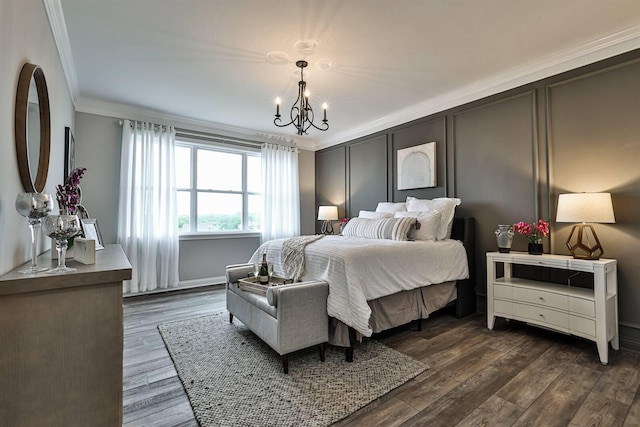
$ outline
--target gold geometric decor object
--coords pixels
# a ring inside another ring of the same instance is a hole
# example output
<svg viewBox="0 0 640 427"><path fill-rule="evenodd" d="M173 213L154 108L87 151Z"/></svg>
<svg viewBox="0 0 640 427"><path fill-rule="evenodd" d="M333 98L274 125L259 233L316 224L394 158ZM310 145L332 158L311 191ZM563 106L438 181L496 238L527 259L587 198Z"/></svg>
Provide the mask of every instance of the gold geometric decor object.
<svg viewBox="0 0 640 427"><path fill-rule="evenodd" d="M604 255L604 251L592 225L588 224L580 224L573 227L567 240L566 244L570 252L575 259L597 260ZM577 233L575 239L573 237L577 229Z"/></svg>

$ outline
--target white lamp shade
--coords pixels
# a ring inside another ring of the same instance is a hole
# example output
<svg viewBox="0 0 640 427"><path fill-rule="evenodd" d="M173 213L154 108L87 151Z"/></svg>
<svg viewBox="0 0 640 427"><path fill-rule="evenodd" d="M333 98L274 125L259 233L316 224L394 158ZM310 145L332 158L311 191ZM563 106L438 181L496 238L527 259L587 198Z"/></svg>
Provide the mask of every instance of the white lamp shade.
<svg viewBox="0 0 640 427"><path fill-rule="evenodd" d="M610 193L572 193L568 194L563 194L559 195L557 209L556 222L565 222L574 223L578 222L589 223L615 223L615 218Z"/></svg>
<svg viewBox="0 0 640 427"><path fill-rule="evenodd" d="M318 213L318 220L337 220L338 218L338 211L337 206L319 206Z"/></svg>

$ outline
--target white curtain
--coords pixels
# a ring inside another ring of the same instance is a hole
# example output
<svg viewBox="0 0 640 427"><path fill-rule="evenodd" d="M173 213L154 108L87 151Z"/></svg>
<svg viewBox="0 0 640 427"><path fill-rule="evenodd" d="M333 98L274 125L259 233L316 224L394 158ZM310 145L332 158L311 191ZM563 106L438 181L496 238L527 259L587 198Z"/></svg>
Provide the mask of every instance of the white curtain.
<svg viewBox="0 0 640 427"><path fill-rule="evenodd" d="M262 242L274 239L294 237L300 235L300 209L298 171L298 148L275 144L267 143L262 146L261 155L262 162L263 198L263 209Z"/></svg>
<svg viewBox="0 0 640 427"><path fill-rule="evenodd" d="M178 233L174 151L175 147L175 131L173 127L162 126L141 122L125 120L123 126L122 141L118 230L118 242L123 248L133 268L132 280L124 282L124 293L145 292L160 288L176 287L179 283L178 268L179 243Z"/></svg>

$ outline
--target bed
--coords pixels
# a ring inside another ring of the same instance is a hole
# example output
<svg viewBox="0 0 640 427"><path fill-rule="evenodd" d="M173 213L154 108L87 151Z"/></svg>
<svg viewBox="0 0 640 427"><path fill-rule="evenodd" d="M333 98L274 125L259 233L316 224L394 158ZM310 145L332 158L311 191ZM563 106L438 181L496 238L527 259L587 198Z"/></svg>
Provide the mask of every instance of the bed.
<svg viewBox="0 0 640 427"><path fill-rule="evenodd" d="M304 247L304 272L298 280L320 280L329 282L328 313L331 319L331 344L346 347L352 351L354 341L361 336L367 336L420 319L426 318L434 311L454 304L456 316L462 317L475 312L475 283L474 246L475 222L472 217L452 219L451 238L439 241L404 241L365 239L356 237L329 235L311 242ZM286 267L283 262L283 245L286 239L277 239L265 243L256 250L249 262L257 263L265 252L269 261L274 264L274 274L287 278Z"/></svg>

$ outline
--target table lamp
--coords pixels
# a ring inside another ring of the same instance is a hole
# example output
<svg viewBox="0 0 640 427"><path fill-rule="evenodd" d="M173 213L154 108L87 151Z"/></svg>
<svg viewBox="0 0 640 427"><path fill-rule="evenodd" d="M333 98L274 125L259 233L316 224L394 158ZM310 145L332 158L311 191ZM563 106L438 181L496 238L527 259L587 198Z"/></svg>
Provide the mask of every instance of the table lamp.
<svg viewBox="0 0 640 427"><path fill-rule="evenodd" d="M557 209L556 222L577 222L581 223L573 227L567 240L566 244L573 257L577 259L597 260L605 253L592 225L586 223L616 223L610 193L571 193L559 195Z"/></svg>
<svg viewBox="0 0 640 427"><path fill-rule="evenodd" d="M322 227L321 232L323 234L333 234L333 229L331 221L338 220L338 211L337 206L319 206L318 213L318 220L324 220Z"/></svg>

